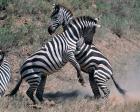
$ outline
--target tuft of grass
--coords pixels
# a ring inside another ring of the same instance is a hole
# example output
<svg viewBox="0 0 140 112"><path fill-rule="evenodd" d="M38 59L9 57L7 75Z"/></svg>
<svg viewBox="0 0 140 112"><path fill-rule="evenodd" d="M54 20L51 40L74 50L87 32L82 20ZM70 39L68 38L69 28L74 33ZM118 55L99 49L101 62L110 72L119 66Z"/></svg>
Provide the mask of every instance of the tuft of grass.
<svg viewBox="0 0 140 112"><path fill-rule="evenodd" d="M115 104L113 100L111 101L110 99L106 104L104 103L98 103L94 100L90 100L77 98L74 100L72 100L68 101L68 100L64 102L58 103L56 105L52 106L47 105L43 104L41 105L37 105L41 107L41 109L33 108L27 103L28 99L21 95L18 95L18 96L11 98L1 98L0 106L1 112L47 112L45 111L50 112L94 112L92 111L101 112L134 112L139 112L140 106L140 102L134 102L116 103Z"/></svg>
<svg viewBox="0 0 140 112"><path fill-rule="evenodd" d="M3 48L4 47L8 48L18 44L18 41L15 35L11 30L11 29L7 27L2 27L4 28L0 28L0 44Z"/></svg>
<svg viewBox="0 0 140 112"><path fill-rule="evenodd" d="M89 7L92 3L92 1L82 0L69 0L70 4L72 4L74 9L77 10L78 9L82 9L80 10L85 9L89 8Z"/></svg>
<svg viewBox="0 0 140 112"><path fill-rule="evenodd" d="M11 2L14 7L14 13L19 15L28 14L38 14L42 12L44 13L48 13L50 10L49 11L50 7L50 3L45 0L12 0L12 2Z"/></svg>
<svg viewBox="0 0 140 112"><path fill-rule="evenodd" d="M7 6L8 4L11 0L0 0L0 8Z"/></svg>

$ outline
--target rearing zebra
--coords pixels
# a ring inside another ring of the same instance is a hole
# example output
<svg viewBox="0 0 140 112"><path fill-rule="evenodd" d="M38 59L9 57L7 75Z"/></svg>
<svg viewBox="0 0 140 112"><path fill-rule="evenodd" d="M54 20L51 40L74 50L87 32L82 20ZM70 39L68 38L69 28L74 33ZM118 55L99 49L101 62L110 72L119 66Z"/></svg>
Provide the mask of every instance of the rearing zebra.
<svg viewBox="0 0 140 112"><path fill-rule="evenodd" d="M11 71L10 66L8 62L4 57L5 57L5 52L1 50L0 51L0 96L1 98L4 94L6 90L11 77Z"/></svg>
<svg viewBox="0 0 140 112"><path fill-rule="evenodd" d="M103 91L105 99L106 98L107 98L110 92L110 91L107 87L106 83L110 78L111 77L115 85L121 94L125 94L125 91L122 89L120 87L115 80L113 76L113 73L111 65L107 58L93 45L91 47L88 45L83 44L79 52L75 55L77 60L81 67L82 71L88 73L89 75L89 80L92 90L94 94L94 97L98 99L99 97L100 99L101 95L99 91L99 88ZM65 32L67 24L72 21L73 15L70 10L65 7L61 5L58 4L54 6L54 9L51 15L51 24L48 30L50 34L54 33L57 28L58 28L61 24ZM96 28L94 28L93 31L91 29L87 29L86 32L82 32L81 36L85 36L86 39L91 38L95 32ZM89 44L92 43L92 40L89 40L88 42ZM95 23L97 20L96 18L96 20ZM83 34L84 33L86 34Z"/></svg>
<svg viewBox="0 0 140 112"><path fill-rule="evenodd" d="M27 59L21 67L20 74L21 74L21 78L19 82L13 90L11 91L10 96L14 95L18 90L21 83L24 78L29 84L29 88L26 93L31 100L32 100L35 105L37 102L34 96L34 92L36 91L36 96L41 103L43 100L43 93L46 79L47 75L59 70L62 67L69 61L75 67L77 71L77 75L79 79L79 82L83 84L84 82L84 80L81 74L81 70L79 65L77 62L74 54L75 54L77 48L76 44L80 41L81 37L80 33L85 29L90 28L92 28L96 26L98 27L93 18L82 16L84 17L79 17L75 19L70 23L68 24L66 29L63 33L56 35L53 36L52 40L48 42L39 50L28 58ZM74 24L77 23L77 25ZM84 24L87 23L86 25Z"/></svg>

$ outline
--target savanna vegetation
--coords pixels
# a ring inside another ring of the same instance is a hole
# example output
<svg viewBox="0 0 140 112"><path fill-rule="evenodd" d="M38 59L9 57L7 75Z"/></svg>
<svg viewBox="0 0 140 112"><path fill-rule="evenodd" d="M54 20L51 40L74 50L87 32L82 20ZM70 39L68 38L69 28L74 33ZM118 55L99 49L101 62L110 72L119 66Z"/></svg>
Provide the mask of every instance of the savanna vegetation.
<svg viewBox="0 0 140 112"><path fill-rule="evenodd" d="M96 17L100 16L100 24L103 26L97 30L93 43L106 55L111 62L114 70L115 76L118 80L123 80L121 81L125 86L124 80L127 76L126 72L133 68L126 65L130 65L139 61L135 61L129 62L129 58L135 57L135 53L139 51L140 45L140 0L56 0L58 1L52 0L0 0L0 47L9 51L7 54L7 57L10 62L12 66L12 71L13 75L11 83L7 92L11 90L15 85L19 77L19 68L24 59L39 48L43 43L51 38L47 30L49 18L52 8L52 3L58 3L62 4L71 9L75 16L86 15ZM82 92L73 91L76 89L80 90L82 88L75 79L75 70L71 70L68 72L70 65L67 65L63 70L51 76L47 79L46 90L48 92L52 92L52 94L47 93L45 94L46 98L50 97L57 103L54 105L41 105L42 109L33 109L27 106L30 101L26 98L25 92L27 85L23 84L21 89L19 93L16 97L12 98L2 98L0 102L0 106L1 112L26 112L30 111L51 112L139 112L140 108L140 98L138 95L136 100L126 100L115 94L113 94L107 104L103 105L99 104L94 100L89 100L89 98L85 98L85 89L84 91L84 96ZM60 28L58 31L59 32L63 31ZM86 90L86 94L88 93Z"/></svg>

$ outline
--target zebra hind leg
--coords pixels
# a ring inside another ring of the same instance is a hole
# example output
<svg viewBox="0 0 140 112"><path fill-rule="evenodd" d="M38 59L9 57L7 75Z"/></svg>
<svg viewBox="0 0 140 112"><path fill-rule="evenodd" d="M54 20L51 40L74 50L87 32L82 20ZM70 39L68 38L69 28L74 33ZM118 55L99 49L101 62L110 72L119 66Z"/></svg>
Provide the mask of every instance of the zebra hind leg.
<svg viewBox="0 0 140 112"><path fill-rule="evenodd" d="M99 88L100 86L101 91L102 89L103 95L104 93L103 99L107 99L110 93L110 91L105 83L106 82L101 82L99 80L97 81L96 81Z"/></svg>
<svg viewBox="0 0 140 112"><path fill-rule="evenodd" d="M89 81L92 91L94 94L94 98L97 99L101 98L101 95L97 84L93 76L94 70L93 72L89 74Z"/></svg>
<svg viewBox="0 0 140 112"><path fill-rule="evenodd" d="M104 94L104 97L103 98L107 99L109 97L110 91L107 87L107 85L105 83L103 86L103 83L101 87L100 87Z"/></svg>
<svg viewBox="0 0 140 112"><path fill-rule="evenodd" d="M104 95L104 97L102 97L107 99L110 93L110 91L107 86L106 83L106 82L108 79L107 78L102 76L102 74L98 73L96 73L94 77L95 80L98 86L102 91Z"/></svg>
<svg viewBox="0 0 140 112"><path fill-rule="evenodd" d="M38 88L40 81L40 77L35 77L29 80L28 81L29 85L30 85L27 91L26 92L27 96L32 100L33 104L37 104L38 103L34 96L34 93L37 88Z"/></svg>
<svg viewBox="0 0 140 112"><path fill-rule="evenodd" d="M5 91L0 90L0 97L4 96Z"/></svg>
<svg viewBox="0 0 140 112"><path fill-rule="evenodd" d="M44 101L43 96L45 85L47 76L41 76L41 80L36 92L36 96L40 102L43 102Z"/></svg>

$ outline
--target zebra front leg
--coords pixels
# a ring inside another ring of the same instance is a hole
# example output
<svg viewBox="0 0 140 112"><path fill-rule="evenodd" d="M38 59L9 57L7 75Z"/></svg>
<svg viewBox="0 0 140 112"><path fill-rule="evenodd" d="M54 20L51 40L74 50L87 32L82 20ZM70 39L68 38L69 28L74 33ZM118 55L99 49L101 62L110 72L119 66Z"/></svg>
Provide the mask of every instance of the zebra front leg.
<svg viewBox="0 0 140 112"><path fill-rule="evenodd" d="M92 91L94 94L95 99L99 99L101 96L98 86L93 76L94 75L94 71L90 73L89 74L89 81Z"/></svg>
<svg viewBox="0 0 140 112"><path fill-rule="evenodd" d="M77 62L73 52L70 52L68 55L68 59L71 64L73 65L77 72L78 81L80 82L82 86L86 86L84 85L85 83L85 81L83 76L81 72L81 68L78 62Z"/></svg>
<svg viewBox="0 0 140 112"><path fill-rule="evenodd" d="M0 90L0 97L2 97L4 95L5 91Z"/></svg>
<svg viewBox="0 0 140 112"><path fill-rule="evenodd" d="M46 80L47 76L43 76L45 75L41 76L41 80L36 92L36 96L40 102L44 102L43 95L46 82Z"/></svg>

